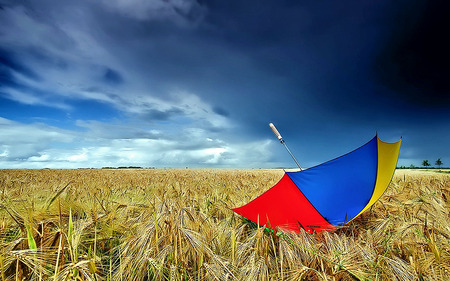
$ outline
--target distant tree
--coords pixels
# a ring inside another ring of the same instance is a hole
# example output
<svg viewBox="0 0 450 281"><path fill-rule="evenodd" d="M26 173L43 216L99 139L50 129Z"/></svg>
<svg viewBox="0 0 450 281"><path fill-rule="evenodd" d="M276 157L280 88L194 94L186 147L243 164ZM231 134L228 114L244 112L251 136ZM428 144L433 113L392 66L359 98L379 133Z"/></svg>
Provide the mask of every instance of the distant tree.
<svg viewBox="0 0 450 281"><path fill-rule="evenodd" d="M430 165L428 160L423 160L422 165L422 166L427 167L432 166Z"/></svg>
<svg viewBox="0 0 450 281"><path fill-rule="evenodd" d="M415 165L412 164L408 167L411 169L415 169L416 168Z"/></svg>
<svg viewBox="0 0 450 281"><path fill-rule="evenodd" d="M441 165L443 165L443 163L440 158L438 158L435 163L435 165L436 165L440 168Z"/></svg>

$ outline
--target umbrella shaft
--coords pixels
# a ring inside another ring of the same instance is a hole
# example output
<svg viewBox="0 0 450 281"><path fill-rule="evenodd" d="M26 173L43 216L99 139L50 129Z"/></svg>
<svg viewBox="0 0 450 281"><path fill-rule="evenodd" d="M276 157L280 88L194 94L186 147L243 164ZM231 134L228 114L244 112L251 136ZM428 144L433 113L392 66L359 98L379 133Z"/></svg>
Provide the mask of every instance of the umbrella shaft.
<svg viewBox="0 0 450 281"><path fill-rule="evenodd" d="M285 147L286 149L289 153L301 171L302 170L303 170L299 164L296 159L287 146L284 140L281 140L281 142Z"/></svg>

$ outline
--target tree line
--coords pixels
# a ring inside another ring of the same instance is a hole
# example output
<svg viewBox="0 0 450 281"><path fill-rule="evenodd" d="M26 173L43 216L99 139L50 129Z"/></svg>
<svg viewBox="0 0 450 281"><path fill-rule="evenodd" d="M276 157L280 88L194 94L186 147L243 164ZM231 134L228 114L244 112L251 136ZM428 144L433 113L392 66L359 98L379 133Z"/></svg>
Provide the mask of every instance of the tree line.
<svg viewBox="0 0 450 281"><path fill-rule="evenodd" d="M431 165L428 160L423 160L422 162L422 166L425 167L430 167ZM440 168L443 164L443 163L439 157L435 162L435 165L439 167Z"/></svg>
<svg viewBox="0 0 450 281"><path fill-rule="evenodd" d="M444 164L441 159L442 158L438 158L435 162L435 166L440 169ZM422 167L425 168L430 168L432 166L429 161L430 160L423 160L422 163ZM408 167L404 166L398 167L401 169L405 169L412 168L410 169L419 168L421 167L417 167L412 164Z"/></svg>

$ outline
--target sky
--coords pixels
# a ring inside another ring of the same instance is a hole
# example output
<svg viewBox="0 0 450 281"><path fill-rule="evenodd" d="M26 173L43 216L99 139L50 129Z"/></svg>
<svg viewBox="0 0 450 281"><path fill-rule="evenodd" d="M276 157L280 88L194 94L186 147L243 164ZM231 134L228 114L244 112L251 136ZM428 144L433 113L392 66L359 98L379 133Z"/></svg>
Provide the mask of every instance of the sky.
<svg viewBox="0 0 450 281"><path fill-rule="evenodd" d="M268 123L273 121L302 167L310 167L347 153L366 143L376 135L388 142L402 141L398 166L419 166L426 159L432 166L439 157L445 166L450 166L450 63L448 34L450 5L448 1L404 0L305 1L261 0L257 1L181 0L0 0L0 168L90 168L132 166L164 168L295 168L295 163L270 130Z"/></svg>

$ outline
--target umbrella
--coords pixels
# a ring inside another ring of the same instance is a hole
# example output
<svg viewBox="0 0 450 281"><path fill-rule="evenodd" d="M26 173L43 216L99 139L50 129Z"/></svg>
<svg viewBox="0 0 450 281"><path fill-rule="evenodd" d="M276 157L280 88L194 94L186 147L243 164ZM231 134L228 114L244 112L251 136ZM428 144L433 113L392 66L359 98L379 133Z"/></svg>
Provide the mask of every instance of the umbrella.
<svg viewBox="0 0 450 281"><path fill-rule="evenodd" d="M255 199L247 204L231 210L254 222L274 230L280 230L299 232L302 228L309 233L335 229L336 227L341 226L355 218L369 208L383 195L391 180L395 170L401 142L391 143L383 142L376 136L364 145L344 155L314 167L294 172L286 172L277 184ZM280 135L279 139L284 143Z"/></svg>

